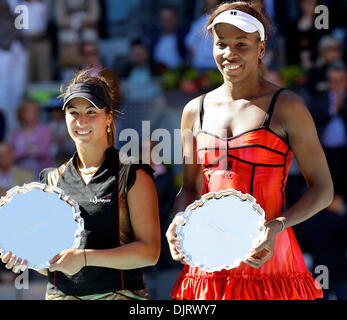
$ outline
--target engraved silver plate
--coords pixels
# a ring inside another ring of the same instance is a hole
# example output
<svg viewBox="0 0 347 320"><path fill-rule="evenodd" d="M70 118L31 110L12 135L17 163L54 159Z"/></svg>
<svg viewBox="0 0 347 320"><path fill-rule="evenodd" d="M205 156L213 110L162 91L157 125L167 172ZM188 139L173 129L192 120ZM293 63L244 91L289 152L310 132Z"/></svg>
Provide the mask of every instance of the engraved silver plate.
<svg viewBox="0 0 347 320"><path fill-rule="evenodd" d="M197 267L208 272L212 272L219 271L224 269L228 270L238 267L250 252L250 251L264 236L265 229L264 225L265 219L265 212L251 195L242 193L233 189L228 189L217 192L211 192L203 195L200 200L197 200L188 206L182 216L182 222L177 225L176 231L178 239L180 243L177 250L184 255L186 262L193 267Z"/></svg>
<svg viewBox="0 0 347 320"><path fill-rule="evenodd" d="M28 267L32 269L38 270L49 267L48 261L64 249L74 248L78 248L80 243L81 233L84 228L84 222L80 215L79 207L76 201L65 195L62 189L54 186L49 186L36 182L14 187L7 192L5 196L0 198L0 248L6 252L10 251L18 257L28 260Z"/></svg>

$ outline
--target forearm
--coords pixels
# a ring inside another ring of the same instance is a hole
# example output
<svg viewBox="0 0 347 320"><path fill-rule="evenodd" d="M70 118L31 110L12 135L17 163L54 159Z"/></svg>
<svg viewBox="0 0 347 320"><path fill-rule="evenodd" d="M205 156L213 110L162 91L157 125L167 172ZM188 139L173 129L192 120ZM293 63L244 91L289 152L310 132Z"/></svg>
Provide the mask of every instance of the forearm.
<svg viewBox="0 0 347 320"><path fill-rule="evenodd" d="M116 248L108 249L94 250L96 249L85 249L86 257L86 262L87 266L91 266L106 267L118 269L123 270L133 269L155 265L159 259L160 251L160 247L152 244L141 241L136 241Z"/></svg>
<svg viewBox="0 0 347 320"><path fill-rule="evenodd" d="M303 222L311 217L328 206L329 206L333 198L333 186L329 184L327 185L318 185L310 186L307 190L302 196L293 206L283 213L284 219L285 227L291 227Z"/></svg>

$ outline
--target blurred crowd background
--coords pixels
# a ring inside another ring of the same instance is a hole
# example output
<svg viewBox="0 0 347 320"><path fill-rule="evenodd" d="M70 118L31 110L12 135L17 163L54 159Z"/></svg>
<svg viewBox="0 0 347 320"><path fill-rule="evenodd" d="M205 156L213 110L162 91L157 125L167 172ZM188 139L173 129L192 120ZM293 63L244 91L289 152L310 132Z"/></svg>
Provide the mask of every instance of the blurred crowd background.
<svg viewBox="0 0 347 320"><path fill-rule="evenodd" d="M137 130L141 138L148 139L142 135L142 121L150 121L150 132L163 127L171 133L180 127L180 118L184 105L191 99L222 84L222 79L213 60L211 38L203 31L210 11L222 1L214 0L0 0L0 195L13 186L37 180L38 174L43 168L57 166L69 159L74 151L74 145L68 136L61 107L62 101L56 98L59 93L60 84L70 79L77 69L92 68L95 73L104 68L120 87L122 113L116 121L118 137L117 149L128 141L120 135L123 129L130 128ZM347 2L343 0L252 0L272 19L273 29L267 43L267 51L261 71L263 77L280 86L289 88L301 96L310 110L317 127L320 140L325 150L335 185L335 199L330 207L294 229L310 271L315 275L315 268L320 265L328 266L329 273L329 289L324 289L325 299L347 299L347 236L346 199L347 111L347 22ZM159 198L163 240L161 257L157 266L147 271L152 298L170 298L159 295L160 288L169 282L159 273L174 270L172 278L176 278L180 266L171 261L164 234L172 217L172 205L181 182L181 167L167 158L164 164L153 164ZM286 192L286 202L289 207L305 192L305 181L294 159L290 170ZM14 281L14 277L1 266L0 287ZM326 17L321 10L314 11L320 4L329 10ZM27 10L20 10L22 4Z"/></svg>

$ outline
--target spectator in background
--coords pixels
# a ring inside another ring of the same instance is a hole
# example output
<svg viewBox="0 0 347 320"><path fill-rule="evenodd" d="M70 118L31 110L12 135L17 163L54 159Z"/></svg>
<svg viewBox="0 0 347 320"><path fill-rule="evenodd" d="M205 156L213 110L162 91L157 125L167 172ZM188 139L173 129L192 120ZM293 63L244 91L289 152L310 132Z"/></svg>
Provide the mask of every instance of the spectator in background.
<svg viewBox="0 0 347 320"><path fill-rule="evenodd" d="M319 4L317 0L300 0L300 4L301 14L298 19L294 23L294 27L288 35L287 50L287 64L300 65L303 69L308 70L312 67L317 58L318 47L318 43L321 37L327 32L323 29L316 29L314 23L316 16L315 9Z"/></svg>
<svg viewBox="0 0 347 320"><path fill-rule="evenodd" d="M123 129L130 128L137 130L140 137L142 136L141 131L142 121L146 120L150 120L152 129L158 126L161 113L165 104L164 98L162 96L162 92L158 78L162 72L162 66L152 61L150 55L148 47L144 41L138 38L131 41L130 48L129 57L125 59L119 57L115 62L115 69L118 76L122 79L121 96L124 103L122 106L122 116L117 121L117 128L120 133ZM116 142L122 145L121 139Z"/></svg>
<svg viewBox="0 0 347 320"><path fill-rule="evenodd" d="M48 33L48 29L50 21L50 4L49 0L25 0L24 3L28 9L29 29L22 29L28 44L28 81L31 82L52 81L52 44Z"/></svg>
<svg viewBox="0 0 347 320"><path fill-rule="evenodd" d="M151 33L151 54L155 62L162 64L168 69L173 69L183 64L184 64L186 56L186 48L184 42L184 37L187 31L186 28L182 27L179 22L179 16L174 6L164 6L160 9L159 16L159 21L160 27Z"/></svg>
<svg viewBox="0 0 347 320"><path fill-rule="evenodd" d="M93 42L83 42L80 46L80 50L81 64L80 69L90 69L90 74L94 76L97 76L98 72L103 68L103 63L100 56L99 49L97 43Z"/></svg>
<svg viewBox="0 0 347 320"><path fill-rule="evenodd" d="M267 38L267 43L266 52L264 57L262 61L267 68L273 71L278 70L282 63L283 57L285 53L283 49L283 38L278 34L277 25L273 24L271 31ZM252 4L260 11L267 13L271 13L271 17L275 15L274 8L274 4L272 1L258 0L252 0Z"/></svg>
<svg viewBox="0 0 347 320"><path fill-rule="evenodd" d="M300 1L298 0L292 1L294 0L280 0L282 1L274 0L264 0L265 6L265 12L271 20L275 26L277 30L276 31L283 36L288 35L292 30L292 25L293 21L297 20L299 16L300 12Z"/></svg>
<svg viewBox="0 0 347 320"><path fill-rule="evenodd" d="M312 69L308 75L308 81L307 85L311 93L315 93L325 91L328 89L328 85L326 77L326 72L328 68L336 62L342 61L343 57L343 47L341 42L337 39L330 35L324 35L320 40L318 46L318 57L316 62Z"/></svg>
<svg viewBox="0 0 347 320"><path fill-rule="evenodd" d="M45 168L54 166L54 160L51 154L52 133L51 132L47 125L39 123L39 106L34 100L24 100L19 106L17 110L17 117L20 127L11 133L10 139L10 143L14 151L15 163L27 169L33 170L36 178L38 178L39 172Z"/></svg>
<svg viewBox="0 0 347 320"><path fill-rule="evenodd" d="M341 62L330 67L327 72L328 91L319 94L313 95L310 109L318 130L319 137L325 152L331 172L335 188L335 192L343 195L344 199L347 199L347 174L345 168L347 157L347 72L345 67Z"/></svg>
<svg viewBox="0 0 347 320"><path fill-rule="evenodd" d="M34 181L34 174L31 170L24 169L16 165L15 166L14 156L12 148L10 144L6 142L0 142L0 196L4 196L6 193L6 191L15 186L22 185L25 183L29 183Z"/></svg>
<svg viewBox="0 0 347 320"><path fill-rule="evenodd" d="M158 76L161 74L161 70L160 66L152 61L151 60L149 49L145 42L141 39L134 39L130 45L130 52L129 59L127 62L119 72L119 76L122 78L126 78L129 82L136 83L146 83L150 81L153 76Z"/></svg>
<svg viewBox="0 0 347 320"><path fill-rule="evenodd" d="M5 113L7 126L7 130L12 130L15 126L16 121L15 112L17 106L25 91L27 76L27 51L23 44L23 37L19 30L15 26L15 6L20 3L15 0L2 0L0 3L0 106L5 108Z"/></svg>
<svg viewBox="0 0 347 320"><path fill-rule="evenodd" d="M213 56L213 42L211 36L207 36L204 31L204 28L209 19L210 14L221 1L219 0L205 0L204 5L204 12L197 20L193 22L188 33L185 38L185 44L189 52L192 66L199 71L203 71L207 69L217 69Z"/></svg>
<svg viewBox="0 0 347 320"><path fill-rule="evenodd" d="M63 70L61 76L63 80L71 78L72 74L79 67L80 63L79 49L80 41L93 42L97 41L99 37L98 32L98 24L100 17L100 5L98 0L62 0L55 2L57 15L56 20L58 28L59 65Z"/></svg>

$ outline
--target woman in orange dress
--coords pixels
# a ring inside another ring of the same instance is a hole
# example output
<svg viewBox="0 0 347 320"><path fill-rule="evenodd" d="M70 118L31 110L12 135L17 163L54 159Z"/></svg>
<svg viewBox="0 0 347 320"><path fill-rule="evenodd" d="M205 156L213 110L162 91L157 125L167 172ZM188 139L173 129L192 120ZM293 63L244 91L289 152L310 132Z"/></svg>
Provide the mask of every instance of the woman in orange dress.
<svg viewBox="0 0 347 320"><path fill-rule="evenodd" d="M319 285L307 270L301 251L291 227L306 220L330 204L333 196L333 187L329 169L310 114L301 99L291 91L279 88L263 79L258 72L265 49L267 30L267 21L265 16L251 5L244 2L221 4L212 14L207 26L213 35L215 61L225 81L222 86L189 102L184 108L181 124L184 159L182 187L176 201L176 211L184 211L187 205L200 198L201 194L231 188L253 195L266 213L266 230L264 238L250 253L250 257L234 269L210 273L185 264L171 294L174 299L245 300L317 299L322 297L322 291ZM284 190L293 153L307 182L307 190L293 206L284 212ZM178 242L175 228L179 219L179 214L171 224L166 234L173 259L184 263L184 258L176 249ZM202 189L196 182L203 180ZM187 132L193 133L191 140Z"/></svg>

